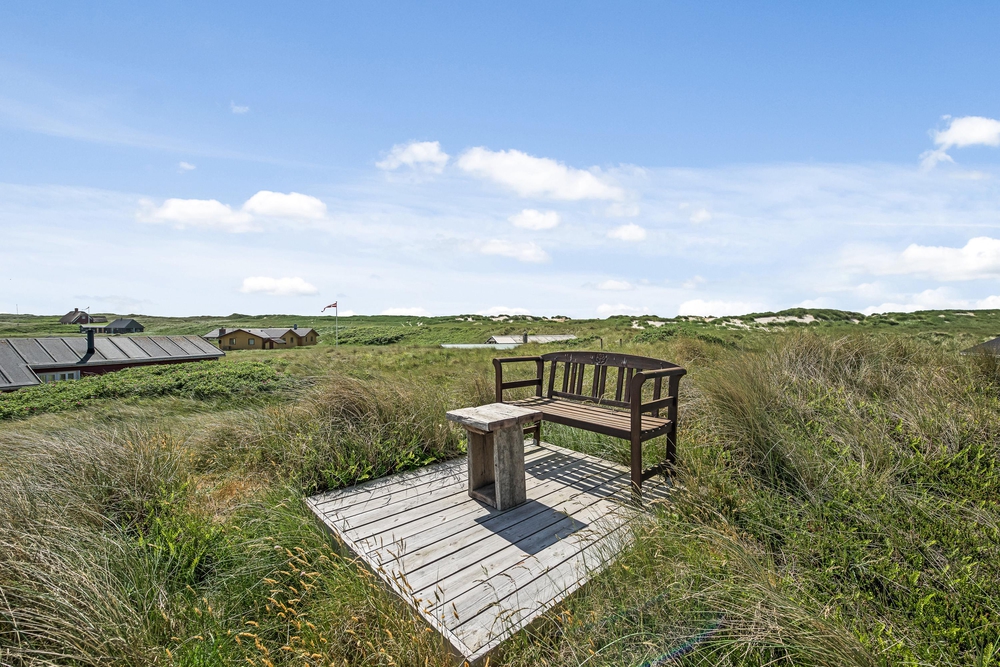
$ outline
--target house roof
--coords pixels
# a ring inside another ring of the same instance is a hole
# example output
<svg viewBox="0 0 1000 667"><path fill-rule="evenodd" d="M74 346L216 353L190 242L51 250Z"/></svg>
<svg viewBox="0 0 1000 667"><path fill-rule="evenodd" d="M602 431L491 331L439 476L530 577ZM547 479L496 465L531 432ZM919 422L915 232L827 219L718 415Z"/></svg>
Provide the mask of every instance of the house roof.
<svg viewBox="0 0 1000 667"><path fill-rule="evenodd" d="M79 309L75 309L66 313L60 320L60 324L72 324L77 323L79 319L87 314L86 311L80 311Z"/></svg>
<svg viewBox="0 0 1000 667"><path fill-rule="evenodd" d="M135 320L130 318L118 318L103 328L109 329L120 328L130 328L134 326L138 326L141 327L142 325Z"/></svg>
<svg viewBox="0 0 1000 667"><path fill-rule="evenodd" d="M270 338L278 342L284 343L281 337L286 333L291 331L301 337L314 330L311 328L305 328L293 329L289 327L283 328L270 328L256 329L250 328L238 327L236 328L226 328L226 335L236 331L243 331L253 335L265 338ZM220 337L219 333L220 329L214 329L203 336L203 338L216 339Z"/></svg>
<svg viewBox="0 0 1000 667"><path fill-rule="evenodd" d="M307 334L314 331L312 328L300 328L296 329L287 327L285 328L266 328L261 330L266 332L273 337L282 337L286 332L291 332L303 338Z"/></svg>
<svg viewBox="0 0 1000 667"><path fill-rule="evenodd" d="M553 334L549 335L528 335L528 343L535 343L542 344L576 339L577 337L572 334ZM509 344L523 344L524 340L522 335L497 335L490 338L486 343Z"/></svg>
<svg viewBox="0 0 1000 667"><path fill-rule="evenodd" d="M198 336L152 336L107 338L103 337L95 338L95 353L87 356L87 339L83 336L73 337L20 338L0 339L0 390L7 390L40 384L34 371L42 371L58 368L82 368L108 365L153 363L171 360L203 360L220 358L225 354Z"/></svg>
<svg viewBox="0 0 1000 667"><path fill-rule="evenodd" d="M981 353L994 354L1000 354L1000 337L998 337L972 347L965 350L961 351L962 355Z"/></svg>
<svg viewBox="0 0 1000 667"><path fill-rule="evenodd" d="M107 318L103 316L93 315L90 314L86 311L75 309L74 311L70 311L60 319L60 324L75 324L91 322L107 322Z"/></svg>

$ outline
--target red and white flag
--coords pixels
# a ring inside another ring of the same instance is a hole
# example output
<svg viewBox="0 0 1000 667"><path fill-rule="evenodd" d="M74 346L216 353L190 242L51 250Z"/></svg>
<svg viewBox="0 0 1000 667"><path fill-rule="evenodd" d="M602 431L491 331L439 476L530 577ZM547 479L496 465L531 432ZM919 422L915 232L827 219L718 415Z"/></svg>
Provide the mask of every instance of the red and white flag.
<svg viewBox="0 0 1000 667"><path fill-rule="evenodd" d="M335 302L323 308L321 312L325 312L326 309L333 308L337 309L337 302Z"/></svg>

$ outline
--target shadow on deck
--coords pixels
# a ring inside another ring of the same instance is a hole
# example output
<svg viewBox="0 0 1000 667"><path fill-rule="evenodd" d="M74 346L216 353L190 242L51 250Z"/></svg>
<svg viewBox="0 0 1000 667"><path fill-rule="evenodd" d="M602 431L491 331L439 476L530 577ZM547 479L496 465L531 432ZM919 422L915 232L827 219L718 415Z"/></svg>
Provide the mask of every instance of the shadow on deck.
<svg viewBox="0 0 1000 667"><path fill-rule="evenodd" d="M473 663L581 586L632 541L629 522L635 515L626 467L545 443L529 443L524 451L528 502L501 512L468 496L465 458L308 498L307 504L330 531L451 642L461 657ZM644 485L644 498L665 499L668 486L653 478Z"/></svg>

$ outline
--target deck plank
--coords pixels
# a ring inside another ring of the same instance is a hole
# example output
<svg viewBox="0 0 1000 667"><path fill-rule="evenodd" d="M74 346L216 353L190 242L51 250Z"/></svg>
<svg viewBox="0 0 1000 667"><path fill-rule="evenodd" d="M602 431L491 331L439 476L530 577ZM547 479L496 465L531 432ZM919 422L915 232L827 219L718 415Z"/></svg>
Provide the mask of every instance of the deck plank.
<svg viewBox="0 0 1000 667"><path fill-rule="evenodd" d="M543 539L560 539L553 531L544 532L546 528L554 526L563 519L575 519L577 523L569 522L577 530L585 528L589 523L576 515L586 508L600 501L600 488L610 481L618 481L617 477L596 479L590 491L563 490L554 498L545 498L550 502L554 500L554 506L540 503L528 503L510 511L500 527L492 528L484 535L482 530L471 529L399 559L399 567L407 573L408 582L419 592L430 582L453 585L459 573L470 568L480 572L517 561L520 556L509 552L514 549L531 553L532 543L520 544L541 531ZM466 566L459 570L459 563Z"/></svg>
<svg viewBox="0 0 1000 667"><path fill-rule="evenodd" d="M476 648L483 655L505 639L504 634L512 628L523 628L532 620L550 609L585 584L589 577L606 566L615 552L604 541L594 541L589 543L573 557L546 571L543 576L533 578L481 613L469 618L458 627L448 627L449 632L458 638L465 645ZM625 544L630 542L628 531L620 530L605 536L611 540Z"/></svg>
<svg viewBox="0 0 1000 667"><path fill-rule="evenodd" d="M616 502L582 493L560 507L535 516L499 534L482 539L470 547L455 554L464 566L460 568L453 566L451 572L440 568L425 568L406 574L418 597L431 597L435 586L446 588L455 599L484 580L505 572L533 556L540 562L537 555L555 544L570 538L577 540L608 532L594 522L614 516ZM437 579L427 583L431 573L437 574ZM494 546L500 547L491 553L481 556ZM622 522L614 517L615 527Z"/></svg>
<svg viewBox="0 0 1000 667"><path fill-rule="evenodd" d="M482 527L490 527L493 521L503 520L504 514L482 503L466 504L453 514L431 515L400 527L392 531L393 547L386 549L392 561L413 552L418 551L459 534L469 531L481 532ZM536 487L529 478L529 490L535 489L536 493L529 499L539 504L549 505L562 502L579 492L572 487L548 485ZM584 484L588 478L588 473L581 472L579 478L575 479L575 484ZM624 473L616 471L612 474L616 478ZM470 536L466 539L474 540L476 536ZM591 472L590 476L598 474Z"/></svg>
<svg viewBox="0 0 1000 667"><path fill-rule="evenodd" d="M580 587L631 540L630 522L637 508L630 504L629 474L626 467L542 442L526 446L526 485L529 502L502 512L468 497L465 458L311 497L305 501L325 526L395 592L408 602L468 660L474 662ZM667 486L651 480L644 487L644 497L663 499Z"/></svg>
<svg viewBox="0 0 1000 667"><path fill-rule="evenodd" d="M394 530L404 525L414 522L423 522L418 525L420 530L427 530L441 524L450 522L469 508L480 504L468 497L467 488L464 482L447 495L433 498L429 502L411 505L409 512L399 512L395 506L389 508L374 521L364 521L357 527L349 519L344 522L360 537L391 543L395 538L389 539ZM548 464L545 469L546 474L566 474L566 469L585 466L584 462L570 458L549 455L544 458ZM537 487L544 485L544 479L539 478L537 468L533 467L527 479L529 494Z"/></svg>
<svg viewBox="0 0 1000 667"><path fill-rule="evenodd" d="M428 466L398 474L373 480L354 486L326 492L312 497L313 505L327 512L342 510L349 516L354 513L353 508L363 511L365 507L374 507L380 501L388 497L399 497L399 494L418 493L422 485L432 483L436 480L448 480L458 475L464 480L467 466L465 457ZM532 444L526 444L525 455L527 461L544 455L547 451Z"/></svg>
<svg viewBox="0 0 1000 667"><path fill-rule="evenodd" d="M462 467L459 472L422 479L411 488L382 495L378 498L356 505L343 506L338 512L340 516L351 521L352 525L358 528L374 522L389 514L397 514L461 493L466 493L468 489L466 468ZM539 464L546 454L539 448L533 451L529 460L530 464Z"/></svg>

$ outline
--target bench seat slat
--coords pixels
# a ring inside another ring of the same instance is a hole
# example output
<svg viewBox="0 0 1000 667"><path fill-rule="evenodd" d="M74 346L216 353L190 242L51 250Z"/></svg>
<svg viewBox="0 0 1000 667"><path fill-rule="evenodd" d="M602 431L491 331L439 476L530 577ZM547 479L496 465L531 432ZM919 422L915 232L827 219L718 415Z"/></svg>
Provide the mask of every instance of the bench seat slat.
<svg viewBox="0 0 1000 667"><path fill-rule="evenodd" d="M584 429L619 438L628 439L631 432L631 418L629 413L612 410L592 404L586 405L556 398L547 398L533 397L517 401L510 401L511 404L536 409L542 412L546 421ZM643 440L651 439L667 432L671 425L671 420L643 414L641 432Z"/></svg>
<svg viewBox="0 0 1000 667"><path fill-rule="evenodd" d="M552 391L552 396L558 398L564 398L580 402L586 405L597 405L612 406L624 408L629 408L630 404L625 402L609 399L603 399L596 401L593 397L566 392Z"/></svg>

